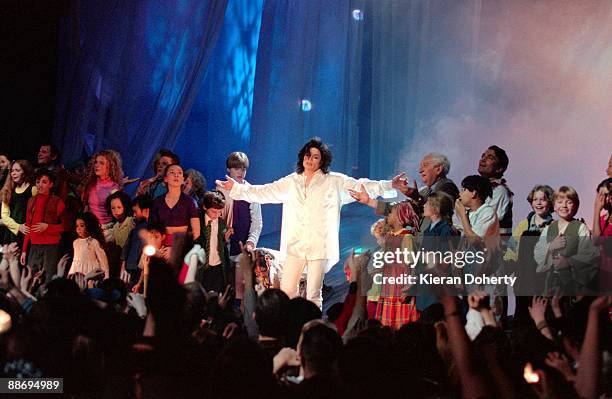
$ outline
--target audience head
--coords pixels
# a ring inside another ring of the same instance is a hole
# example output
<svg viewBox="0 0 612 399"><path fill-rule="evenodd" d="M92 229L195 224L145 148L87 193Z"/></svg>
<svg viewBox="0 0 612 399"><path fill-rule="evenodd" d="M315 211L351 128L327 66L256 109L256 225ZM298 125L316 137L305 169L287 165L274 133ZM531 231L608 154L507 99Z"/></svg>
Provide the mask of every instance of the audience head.
<svg viewBox="0 0 612 399"><path fill-rule="evenodd" d="M109 179L122 186L123 178L122 161L119 152L112 150L102 150L93 155L89 161L86 174L85 183L86 187L95 183L98 179L102 180Z"/></svg>
<svg viewBox="0 0 612 399"><path fill-rule="evenodd" d="M255 320L258 326L260 335L280 339L286 338L289 320L289 296L279 289L266 289L257 299L255 310Z"/></svg>
<svg viewBox="0 0 612 399"><path fill-rule="evenodd" d="M374 223L373 223L370 229L370 234L375 237L376 241L377 241L378 245L383 245L386 224L385 219L379 219Z"/></svg>
<svg viewBox="0 0 612 399"><path fill-rule="evenodd" d="M204 196L202 202L203 209L205 210L207 216L211 219L217 219L220 217L225 206L225 197L221 192L217 191L208 191Z"/></svg>
<svg viewBox="0 0 612 399"><path fill-rule="evenodd" d="M191 195L197 198L201 201L201 199L205 193L207 184L206 180L202 174L198 171L194 169L188 169L185 173L185 177L183 185L183 193L187 195Z"/></svg>
<svg viewBox="0 0 612 399"><path fill-rule="evenodd" d="M132 207L133 213L136 220L148 220L149 216L150 210L153 204L153 199L148 194L144 194L136 197L133 202Z"/></svg>
<svg viewBox="0 0 612 399"><path fill-rule="evenodd" d="M291 347L296 347L303 327L306 323L312 320L319 319L322 317L322 313L318 306L312 302L301 297L296 297L289 300L288 312L290 316L288 327L287 345Z"/></svg>
<svg viewBox="0 0 612 399"><path fill-rule="evenodd" d="M433 220L437 220L442 219L447 221L451 220L453 213L453 203L452 199L448 195L441 192L435 192L429 196L424 206L423 211L423 216L428 217Z"/></svg>
<svg viewBox="0 0 612 399"><path fill-rule="evenodd" d="M25 160L15 160L10 167L10 176L6 180L0 194L0 200L4 203L9 204L14 189L22 184L32 182L34 171L29 161Z"/></svg>
<svg viewBox="0 0 612 399"><path fill-rule="evenodd" d="M173 188L180 190L182 186L184 181L184 177L183 170L181 166L177 164L171 164L166 167L163 172L163 178L169 190Z"/></svg>
<svg viewBox="0 0 612 399"><path fill-rule="evenodd" d="M609 212L612 212L612 178L605 179L597 186L596 193L599 194L601 193L604 197L604 203L603 208Z"/></svg>
<svg viewBox="0 0 612 399"><path fill-rule="evenodd" d="M9 168L11 163L9 158L7 155L0 153L0 171L7 171Z"/></svg>
<svg viewBox="0 0 612 399"><path fill-rule="evenodd" d="M342 339L335 330L319 323L305 331L300 341L300 345L298 351L301 363L307 378L317 375L324 374L331 374L333 370L337 358L343 346Z"/></svg>
<svg viewBox="0 0 612 399"><path fill-rule="evenodd" d="M239 183L243 182L246 176L247 171L249 167L249 160L246 154L242 152L233 152L227 157L226 164L227 170L230 176Z"/></svg>
<svg viewBox="0 0 612 399"><path fill-rule="evenodd" d="M419 173L424 184L428 187L430 187L441 178L446 177L450 170L450 162L445 155L438 153L430 153L425 155L421 161L419 167Z"/></svg>
<svg viewBox="0 0 612 399"><path fill-rule="evenodd" d="M159 222L149 222L146 229L147 230L149 239L147 241L148 244L153 245L157 249L161 248L167 233L166 227L163 223Z"/></svg>
<svg viewBox="0 0 612 399"><path fill-rule="evenodd" d="M76 224L76 232L79 238L86 238L91 237L97 239L102 246L105 242L104 237L101 226L97 218L93 213L89 212L84 212L77 216L75 224Z"/></svg>
<svg viewBox="0 0 612 399"><path fill-rule="evenodd" d="M505 150L495 145L488 148L481 156L478 168L478 173L482 176L488 178L501 178L508 167L509 160Z"/></svg>
<svg viewBox="0 0 612 399"><path fill-rule="evenodd" d="M251 397L258 398L276 398L276 383L272 373L273 366L272 359L260 345L248 339L242 338L229 343L227 347L222 350L215 363L210 376L210 384L211 388L210 397L220 399L243 398Z"/></svg>
<svg viewBox="0 0 612 399"><path fill-rule="evenodd" d="M314 137L302 147L298 154L298 160L296 166L296 171L299 175L305 172L313 173L320 169L325 174L327 174L332 161L332 153L328 146L318 137Z"/></svg>
<svg viewBox="0 0 612 399"><path fill-rule="evenodd" d="M606 171L608 177L611 178L612 178L612 154L609 159L608 164Z"/></svg>
<svg viewBox="0 0 612 399"><path fill-rule="evenodd" d="M56 181L56 175L51 171L47 169L39 169L35 172L34 176L36 183L37 190L38 194L42 194L45 195L50 193L53 188Z"/></svg>
<svg viewBox="0 0 612 399"><path fill-rule="evenodd" d="M578 194L575 189L569 186L562 186L555 191L553 196L554 206L554 210L560 218L567 220L571 219L575 216L578 211L579 205L580 203Z"/></svg>
<svg viewBox="0 0 612 399"><path fill-rule="evenodd" d="M40 146L37 156L37 162L39 166L50 166L57 162L59 155L59 149L54 145L50 143L45 143Z"/></svg>
<svg viewBox="0 0 612 399"><path fill-rule="evenodd" d="M156 154L153 163L153 171L156 176L162 176L167 166L174 164L180 164L180 159L178 155L167 149L160 149Z"/></svg>
<svg viewBox="0 0 612 399"><path fill-rule="evenodd" d="M122 222L127 217L132 215L132 203L131 199L129 195L123 191L117 191L107 197L106 202L106 206L107 210L112 216L116 221Z"/></svg>
<svg viewBox="0 0 612 399"><path fill-rule="evenodd" d="M536 214L541 217L544 218L553 212L553 200L554 190L550 186L546 185L535 185L532 189L529 194L527 200Z"/></svg>
<svg viewBox="0 0 612 399"><path fill-rule="evenodd" d="M387 218L387 222L391 228L396 229L409 226L417 231L420 223L419 217L415 210L416 205L410 201L403 201L393 205L391 208L391 211Z"/></svg>
<svg viewBox="0 0 612 399"><path fill-rule="evenodd" d="M486 201L488 197L492 197L492 185L487 177L476 175L470 175L462 180L459 198L463 205L467 207L474 206L478 206Z"/></svg>

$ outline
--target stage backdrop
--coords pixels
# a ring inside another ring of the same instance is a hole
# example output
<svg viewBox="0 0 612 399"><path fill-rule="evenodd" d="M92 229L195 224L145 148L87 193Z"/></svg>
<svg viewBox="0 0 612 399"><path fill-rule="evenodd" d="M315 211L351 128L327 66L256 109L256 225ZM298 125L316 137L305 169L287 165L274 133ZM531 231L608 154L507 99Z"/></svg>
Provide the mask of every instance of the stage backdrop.
<svg viewBox="0 0 612 399"><path fill-rule="evenodd" d="M202 82L208 61L223 22L227 0L132 1L110 0L72 2L71 18L66 19L61 37L61 58L54 141L62 149L64 161L71 161L105 148L114 148L122 154L126 174L134 177L151 176L150 161L159 147L173 147Z"/></svg>
<svg viewBox="0 0 612 399"><path fill-rule="evenodd" d="M475 173L481 152L492 143L507 149L511 161L506 177L515 195L515 222L527 215L528 205L524 199L534 184L574 185L583 199L579 215L590 219L595 184L602 179L610 151L610 127L612 123L612 3L606 0L517 1L375 0L282 1L278 0L230 0L226 13L224 1L181 1L168 8L161 2L119 2L88 4L77 11L79 26L72 25L63 62L55 137L70 158L107 146L121 150L129 174L143 175L159 145L173 146L185 126L175 148L188 166L203 170L209 182L224 175L224 158L233 150L247 151L252 161L248 179L255 183L266 183L292 172L298 149L309 137L319 135L333 147L333 169L350 175L388 178L400 170L417 177L419 159L430 150L446 153L452 162L451 176L458 184L464 176ZM278 207L265 207L265 231L280 227ZM209 75L202 80L205 62L212 53ZM221 40L213 50L214 37L221 30Z"/></svg>

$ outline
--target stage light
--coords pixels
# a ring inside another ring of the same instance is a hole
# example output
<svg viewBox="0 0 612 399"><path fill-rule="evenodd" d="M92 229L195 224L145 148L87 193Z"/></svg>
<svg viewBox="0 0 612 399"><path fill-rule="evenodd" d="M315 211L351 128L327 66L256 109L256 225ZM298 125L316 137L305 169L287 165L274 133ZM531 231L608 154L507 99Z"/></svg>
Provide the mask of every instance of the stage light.
<svg viewBox="0 0 612 399"><path fill-rule="evenodd" d="M361 10L360 9L356 9L352 11L352 18L357 21L359 21L363 20L363 14Z"/></svg>
<svg viewBox="0 0 612 399"><path fill-rule="evenodd" d="M532 365L529 363L527 363L524 368L524 378L527 383L531 384L535 384L539 382L539 375L533 371Z"/></svg>
<svg viewBox="0 0 612 399"><path fill-rule="evenodd" d="M306 99L302 99L300 105L301 103L301 110L305 112L307 112L311 111L312 107L312 105L310 101Z"/></svg>
<svg viewBox="0 0 612 399"><path fill-rule="evenodd" d="M155 255L156 251L155 247L152 245L146 245L143 250L144 254L148 256L152 256Z"/></svg>
<svg viewBox="0 0 612 399"><path fill-rule="evenodd" d="M10 330L12 326L11 316L6 312L4 310L0 310L0 333L4 333Z"/></svg>

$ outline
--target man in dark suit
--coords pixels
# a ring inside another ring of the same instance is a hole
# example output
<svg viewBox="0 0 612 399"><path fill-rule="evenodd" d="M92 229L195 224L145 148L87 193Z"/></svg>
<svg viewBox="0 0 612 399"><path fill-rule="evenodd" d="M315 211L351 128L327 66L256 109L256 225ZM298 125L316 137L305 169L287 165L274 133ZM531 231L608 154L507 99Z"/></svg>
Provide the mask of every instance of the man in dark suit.
<svg viewBox="0 0 612 399"><path fill-rule="evenodd" d="M409 186L406 181L399 189L402 193L413 200L419 205L421 215L422 217L422 207L426 202L428 197L434 193L441 193L450 197L454 204L459 195L459 191L454 182L446 177L450 170L450 162L445 155L437 153L429 153L422 158L419 167L419 171L424 187L418 190L415 180L413 188ZM376 205L376 214L381 215L387 215L390 210L390 203L382 201L378 201ZM423 231L428 228L431 222L428 218L421 218L420 230Z"/></svg>

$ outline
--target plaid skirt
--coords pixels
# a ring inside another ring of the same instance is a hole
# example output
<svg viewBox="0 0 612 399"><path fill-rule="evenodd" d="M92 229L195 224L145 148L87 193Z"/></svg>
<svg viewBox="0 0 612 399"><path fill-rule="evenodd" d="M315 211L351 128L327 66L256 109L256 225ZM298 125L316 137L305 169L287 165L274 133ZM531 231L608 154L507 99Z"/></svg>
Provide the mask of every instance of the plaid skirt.
<svg viewBox="0 0 612 399"><path fill-rule="evenodd" d="M415 306L414 299L409 304L402 303L402 297L398 296L381 296L377 304L376 313L376 319L380 321L384 326L388 326L395 329L399 329L402 325L419 320L419 313Z"/></svg>

